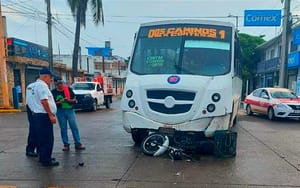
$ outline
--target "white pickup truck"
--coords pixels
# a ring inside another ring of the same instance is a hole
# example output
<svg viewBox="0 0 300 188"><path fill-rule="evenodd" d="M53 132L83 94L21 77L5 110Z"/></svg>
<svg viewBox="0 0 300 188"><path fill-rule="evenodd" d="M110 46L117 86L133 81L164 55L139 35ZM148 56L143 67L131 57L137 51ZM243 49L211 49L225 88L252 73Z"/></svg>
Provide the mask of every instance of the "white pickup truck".
<svg viewBox="0 0 300 188"><path fill-rule="evenodd" d="M98 82L76 82L71 86L76 96L77 102L74 106L75 109L79 109L86 110L96 111L100 106L105 105L106 109L110 108L110 104L112 101L112 94L105 94L104 90Z"/></svg>

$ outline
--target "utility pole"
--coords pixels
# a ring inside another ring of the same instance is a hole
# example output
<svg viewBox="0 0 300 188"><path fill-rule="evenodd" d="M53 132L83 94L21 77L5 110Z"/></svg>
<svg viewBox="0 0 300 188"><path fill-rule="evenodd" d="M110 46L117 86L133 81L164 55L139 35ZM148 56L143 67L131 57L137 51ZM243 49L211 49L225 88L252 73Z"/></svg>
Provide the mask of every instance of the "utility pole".
<svg viewBox="0 0 300 188"><path fill-rule="evenodd" d="M105 72L105 64L104 55L104 51L102 49L102 70L104 74Z"/></svg>
<svg viewBox="0 0 300 188"><path fill-rule="evenodd" d="M6 60L6 55L7 55L5 51L6 47L6 31L4 31L4 27L1 8L1 0L0 1L0 71L0 77L1 81L0 86L0 108L9 108L10 106L9 102L8 83L7 75Z"/></svg>
<svg viewBox="0 0 300 188"><path fill-rule="evenodd" d="M288 38L290 31L291 24L290 23L290 0L285 0L284 3L284 7L283 24L282 28L281 50L280 64L279 77L279 86L282 87L286 88L287 86L287 63L288 57L287 59L288 53L288 46L289 48Z"/></svg>
<svg viewBox="0 0 300 188"><path fill-rule="evenodd" d="M48 32L48 59L50 72L51 70L53 73L53 55L52 38L52 22L51 7L50 0L46 0L47 6L47 16Z"/></svg>
<svg viewBox="0 0 300 188"><path fill-rule="evenodd" d="M79 46L79 68L82 69L82 59L81 50L81 46Z"/></svg>

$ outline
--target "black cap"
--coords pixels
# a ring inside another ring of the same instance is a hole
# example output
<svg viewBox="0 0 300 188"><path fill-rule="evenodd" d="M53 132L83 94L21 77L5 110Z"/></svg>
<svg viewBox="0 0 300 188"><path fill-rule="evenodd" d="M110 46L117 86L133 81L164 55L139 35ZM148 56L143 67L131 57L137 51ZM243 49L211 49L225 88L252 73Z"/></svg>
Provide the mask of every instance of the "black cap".
<svg viewBox="0 0 300 188"><path fill-rule="evenodd" d="M46 74L53 76L55 75L48 69L49 68L44 67L40 70L39 74L42 75L48 75Z"/></svg>
<svg viewBox="0 0 300 188"><path fill-rule="evenodd" d="M54 80L55 84L63 83L63 80L59 77L54 77Z"/></svg>

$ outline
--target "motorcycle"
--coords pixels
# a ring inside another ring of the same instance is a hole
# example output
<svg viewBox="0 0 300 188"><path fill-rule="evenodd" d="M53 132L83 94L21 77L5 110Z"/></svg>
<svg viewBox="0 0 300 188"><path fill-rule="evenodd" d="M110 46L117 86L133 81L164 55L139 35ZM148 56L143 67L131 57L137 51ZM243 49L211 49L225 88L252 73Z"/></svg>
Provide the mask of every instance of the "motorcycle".
<svg viewBox="0 0 300 188"><path fill-rule="evenodd" d="M173 160L181 160L184 158L192 159L189 155L185 154L183 149L170 146L169 136L158 133L151 133L153 134L149 134L143 141L141 145L142 152L146 155L151 156L160 156L166 152L167 150L169 157Z"/></svg>

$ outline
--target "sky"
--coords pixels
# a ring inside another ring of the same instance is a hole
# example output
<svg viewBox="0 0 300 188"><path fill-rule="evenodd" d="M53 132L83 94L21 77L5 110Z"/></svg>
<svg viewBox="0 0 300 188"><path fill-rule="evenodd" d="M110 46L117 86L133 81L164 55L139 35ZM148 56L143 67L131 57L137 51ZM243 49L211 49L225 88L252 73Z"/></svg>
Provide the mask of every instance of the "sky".
<svg viewBox="0 0 300 188"><path fill-rule="evenodd" d="M113 55L117 55L126 58L131 55L135 33L138 29L141 23L164 20L185 19L215 20L231 22L235 25L238 20L238 28L240 32L255 36L265 35L264 39L268 40L280 34L281 27L270 26L268 27L248 27L244 26L244 10L269 10L271 9L282 10L283 6L281 0L102 0L103 4L104 18L104 25L100 24L96 26L92 20L91 8L89 7L87 11L87 22L86 27L81 29L81 34L80 45L82 48L82 54L87 54L86 47L104 47L105 41L110 41L113 49ZM2 15L6 16L8 37L14 37L48 47L47 13L47 9L45 0L0 0L2 8ZM53 20L52 32L53 54L72 54L74 41L75 29L75 22L66 0L51 0L51 9ZM293 0L291 4L291 11L294 19L299 18L300 12L300 0Z"/></svg>

